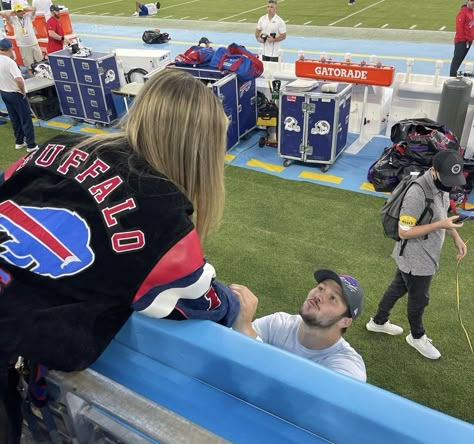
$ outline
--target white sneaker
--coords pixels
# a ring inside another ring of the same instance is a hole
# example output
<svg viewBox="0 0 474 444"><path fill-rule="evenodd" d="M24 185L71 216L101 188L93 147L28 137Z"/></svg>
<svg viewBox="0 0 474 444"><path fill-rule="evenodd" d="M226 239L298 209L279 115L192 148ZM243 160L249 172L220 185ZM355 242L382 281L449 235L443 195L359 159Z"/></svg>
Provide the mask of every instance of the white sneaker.
<svg viewBox="0 0 474 444"><path fill-rule="evenodd" d="M407 343L413 347L421 354L425 357L431 359L435 360L440 358L441 356L440 352L432 345L432 340L425 335L418 339L414 339L410 333L406 338Z"/></svg>
<svg viewBox="0 0 474 444"><path fill-rule="evenodd" d="M391 335L399 335L403 333L403 328L399 326L392 324L389 320L385 322L385 323L381 325L377 324L373 321L372 317L369 322L366 325L366 329L370 331L375 332L385 333Z"/></svg>
<svg viewBox="0 0 474 444"><path fill-rule="evenodd" d="M38 149L39 147L37 144L35 147L27 148L26 151L28 152L32 152Z"/></svg>
<svg viewBox="0 0 474 444"><path fill-rule="evenodd" d="M25 143L21 144L15 144L15 149L18 149L16 150L26 148L27 144Z"/></svg>
<svg viewBox="0 0 474 444"><path fill-rule="evenodd" d="M132 16L136 17L140 15L139 14L137 11L133 13Z"/></svg>

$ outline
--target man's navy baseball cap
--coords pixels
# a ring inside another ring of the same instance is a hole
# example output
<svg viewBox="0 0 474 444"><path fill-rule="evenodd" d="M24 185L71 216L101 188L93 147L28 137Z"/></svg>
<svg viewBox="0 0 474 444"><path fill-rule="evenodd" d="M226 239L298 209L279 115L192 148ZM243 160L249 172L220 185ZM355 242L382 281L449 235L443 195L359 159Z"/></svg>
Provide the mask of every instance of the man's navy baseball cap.
<svg viewBox="0 0 474 444"><path fill-rule="evenodd" d="M59 12L63 9L59 6L54 4L50 6L50 11L52 12L54 11Z"/></svg>
<svg viewBox="0 0 474 444"><path fill-rule="evenodd" d="M364 292L359 283L354 277L342 274L337 274L336 272L326 269L320 269L315 271L314 275L315 279L318 283L329 279L334 281L342 287L344 298L349 310L351 316L354 320L359 316L363 309L364 305Z"/></svg>
<svg viewBox="0 0 474 444"><path fill-rule="evenodd" d="M0 49L2 50L11 49L13 45L12 44L10 40L5 38L0 40Z"/></svg>

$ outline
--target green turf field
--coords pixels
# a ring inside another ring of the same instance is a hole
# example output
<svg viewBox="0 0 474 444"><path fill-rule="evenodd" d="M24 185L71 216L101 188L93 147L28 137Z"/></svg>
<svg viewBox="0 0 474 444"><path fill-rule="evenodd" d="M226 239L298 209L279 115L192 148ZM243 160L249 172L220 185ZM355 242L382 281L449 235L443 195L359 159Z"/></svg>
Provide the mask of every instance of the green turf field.
<svg viewBox="0 0 474 444"><path fill-rule="evenodd" d="M278 13L289 25L322 26L333 26L373 28L429 30L453 31L455 18L462 2L458 1L433 0L429 2L415 2L411 0L358 0L354 6L348 6L346 0L280 0ZM157 18L190 20L256 23L259 17L265 13L265 0L258 1L250 0L163 0ZM74 13L96 15L129 16L134 12L134 0L115 0L102 2L95 0L70 0L63 3ZM131 20L139 22L140 18L130 18Z"/></svg>
<svg viewBox="0 0 474 444"><path fill-rule="evenodd" d="M367 368L368 382L435 409L474 423L474 386L472 380L474 359L457 316L455 247L448 236L442 254L441 269L433 281L430 301L424 320L427 332L442 353L440 361L429 361L405 343L405 335L394 337L366 332L365 325L394 274L394 261L389 257L394 243L383 236L378 213L383 201L381 198L308 183L291 181L236 167L226 166L226 189L227 195L224 220L220 229L205 246L206 258L215 266L219 279L228 284L235 283L246 285L256 293L260 300L257 315L261 316L277 311L296 313L313 284L312 271L317 267L326 267L352 274L359 279L366 292L366 308L358 320L347 331L346 338L363 357ZM474 238L468 243L468 254L459 267L461 311L467 331L474 341L474 299L471 292L474 287ZM0 153L0 171L23 154L14 149L14 140L10 124L0 125L0 138L2 142ZM397 303L391 319L408 330L405 298ZM34 127L38 143L42 143L59 133L51 129ZM465 241L474 236L474 222L467 222L460 232Z"/></svg>

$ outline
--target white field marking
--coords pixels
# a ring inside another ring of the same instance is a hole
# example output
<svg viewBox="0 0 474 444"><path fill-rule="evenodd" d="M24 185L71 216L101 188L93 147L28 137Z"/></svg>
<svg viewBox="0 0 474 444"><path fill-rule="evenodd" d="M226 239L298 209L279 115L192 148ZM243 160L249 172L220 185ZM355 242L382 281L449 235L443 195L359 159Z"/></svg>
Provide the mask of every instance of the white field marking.
<svg viewBox="0 0 474 444"><path fill-rule="evenodd" d="M102 6L109 4L118 3L122 2L122 0L115 0L107 2L102 2L97 4L91 5L88 6L88 8L99 6L99 7ZM72 10L74 9L70 8L71 12L77 13L77 10Z"/></svg>
<svg viewBox="0 0 474 444"><path fill-rule="evenodd" d="M192 0L190 1L186 1L188 2L181 3L174 5L162 7L161 6L160 11L162 10L169 9L181 6L192 3L200 1L198 0Z"/></svg>
<svg viewBox="0 0 474 444"><path fill-rule="evenodd" d="M446 29L446 26L443 26L438 30L442 31Z"/></svg>
<svg viewBox="0 0 474 444"><path fill-rule="evenodd" d="M289 20L285 20L285 23L289 23L291 21Z"/></svg>
<svg viewBox="0 0 474 444"><path fill-rule="evenodd" d="M203 17L203 18L198 19L200 20L205 20L209 18L207 17Z"/></svg>
<svg viewBox="0 0 474 444"><path fill-rule="evenodd" d="M123 13L118 13L120 14L115 14L115 16L122 16L126 14Z"/></svg>
<svg viewBox="0 0 474 444"><path fill-rule="evenodd" d="M354 27L358 27L362 25L362 22L358 23L355 25L354 26Z"/></svg>
<svg viewBox="0 0 474 444"><path fill-rule="evenodd" d="M245 18L243 19L238 20L239 23L242 22L246 21L248 19Z"/></svg>
<svg viewBox="0 0 474 444"><path fill-rule="evenodd" d="M110 12L106 12L99 14L99 16L100 16L110 15Z"/></svg>
<svg viewBox="0 0 474 444"><path fill-rule="evenodd" d="M309 22L306 22L302 25L307 25L313 22L311 21L307 21Z"/></svg>
<svg viewBox="0 0 474 444"><path fill-rule="evenodd" d="M386 28L389 24L387 23L381 26L382 29Z"/></svg>
<svg viewBox="0 0 474 444"><path fill-rule="evenodd" d="M179 19L184 20L190 18L190 16L186 16Z"/></svg>
<svg viewBox="0 0 474 444"><path fill-rule="evenodd" d="M328 26L332 26L351 17L360 13L377 5L381 3L385 2L385 0L381 0L377 2L353 13L346 16L334 22L329 24Z"/></svg>
<svg viewBox="0 0 474 444"><path fill-rule="evenodd" d="M248 10L244 11L240 13L236 14L226 17L220 19L217 21L222 21L235 17L246 14L250 12L256 11L257 10L262 9L266 6L261 6ZM280 0L280 4L284 2L286 0Z"/></svg>
<svg viewBox="0 0 474 444"><path fill-rule="evenodd" d="M413 25L408 29L414 29L418 26L416 24L414 25Z"/></svg>
<svg viewBox="0 0 474 444"><path fill-rule="evenodd" d="M171 15L163 17L163 19L172 18L173 16L174 15Z"/></svg>
<svg viewBox="0 0 474 444"><path fill-rule="evenodd" d="M93 15L96 13L94 12L86 12L85 15Z"/></svg>

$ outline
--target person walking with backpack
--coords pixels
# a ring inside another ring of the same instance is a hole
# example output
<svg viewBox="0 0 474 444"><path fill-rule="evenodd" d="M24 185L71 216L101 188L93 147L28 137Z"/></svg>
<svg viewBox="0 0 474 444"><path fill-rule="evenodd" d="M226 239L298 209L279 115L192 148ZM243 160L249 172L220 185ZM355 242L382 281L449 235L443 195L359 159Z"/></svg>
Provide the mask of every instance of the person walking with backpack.
<svg viewBox="0 0 474 444"><path fill-rule="evenodd" d="M389 317L392 309L398 300L408 293L407 314L411 332L406 336L406 342L428 359L439 359L441 354L426 335L422 320L425 308L429 302L429 292L433 276L438 269L441 250L446 233L452 237L457 250L457 260L463 258L467 252L467 247L456 230L464 225L457 222L458 216L446 217L449 206L449 191L455 186L465 185L462 157L455 150L442 150L433 159L433 166L413 183L404 195L399 216L398 233L400 240L396 242L392 255L397 265L395 276L379 303L377 312L366 325L368 331L393 335L403 334L403 328L390 322ZM427 205L431 214L429 218L425 217ZM427 193L433 196L432 202L428 202Z"/></svg>

